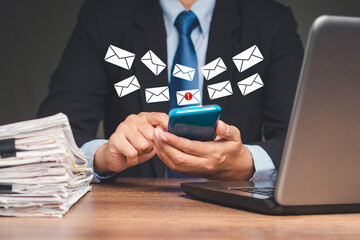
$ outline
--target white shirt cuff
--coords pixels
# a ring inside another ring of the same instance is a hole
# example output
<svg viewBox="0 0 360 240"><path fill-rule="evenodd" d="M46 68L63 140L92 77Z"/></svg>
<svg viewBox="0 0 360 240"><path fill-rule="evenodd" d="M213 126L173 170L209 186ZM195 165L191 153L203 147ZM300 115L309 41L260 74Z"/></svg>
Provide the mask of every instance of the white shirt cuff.
<svg viewBox="0 0 360 240"><path fill-rule="evenodd" d="M274 164L272 160L268 154L263 148L258 145L247 145L243 145L248 148L252 156L255 170L255 172L253 176L250 180L251 181L276 181L277 175L277 171Z"/></svg>
<svg viewBox="0 0 360 240"><path fill-rule="evenodd" d="M101 139L96 139L85 143L81 148L85 155L88 159L89 160L88 165L90 168L94 169L93 166L94 155L99 147L107 143L108 141L109 140ZM115 175L117 174L113 172L112 172L101 176L96 173L94 170L93 175L94 176L92 182L95 183L99 183L102 181L100 180L105 180L110 178Z"/></svg>

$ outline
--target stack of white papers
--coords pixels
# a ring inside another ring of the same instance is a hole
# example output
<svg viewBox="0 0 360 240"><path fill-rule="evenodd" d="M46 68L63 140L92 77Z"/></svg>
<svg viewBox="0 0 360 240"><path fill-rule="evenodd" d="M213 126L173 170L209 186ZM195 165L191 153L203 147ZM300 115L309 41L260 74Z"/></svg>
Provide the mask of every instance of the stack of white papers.
<svg viewBox="0 0 360 240"><path fill-rule="evenodd" d="M91 189L90 183L92 179L92 169L87 167L88 161L81 150L77 146L74 140L68 119L64 114L60 113L53 116L44 118L0 126L0 216L35 217L42 217L46 216L57 217L62 217L69 209L76 202Z"/></svg>

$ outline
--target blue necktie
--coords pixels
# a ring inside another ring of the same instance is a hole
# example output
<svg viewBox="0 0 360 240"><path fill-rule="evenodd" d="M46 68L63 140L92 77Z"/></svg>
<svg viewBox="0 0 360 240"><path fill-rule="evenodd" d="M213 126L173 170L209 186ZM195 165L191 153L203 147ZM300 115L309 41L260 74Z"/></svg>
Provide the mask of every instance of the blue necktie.
<svg viewBox="0 0 360 240"><path fill-rule="evenodd" d="M177 104L176 92L181 91L195 89L199 89L199 85L198 68L197 58L194 46L192 41L190 37L191 32L200 24L195 14L191 11L182 11L178 16L175 22L175 26L179 34L179 43L175 54L173 63L171 71L170 92L170 110L179 107ZM176 64L178 64L195 69L195 74L192 81L190 81L179 78L173 76L174 69ZM185 105L187 107L191 105Z"/></svg>
<svg viewBox="0 0 360 240"><path fill-rule="evenodd" d="M179 107L177 104L176 92L181 91L195 89L199 89L198 67L197 58L194 46L190 36L191 33L199 24L198 20L195 14L191 11L182 11L178 16L175 22L175 27L177 28L179 35L179 42L177 50L174 58L173 65L171 70L170 93L170 110ZM190 67L195 69L195 74L192 81L188 81L180 78L174 77L173 74L174 68L177 63L184 66ZM168 168L167 169L167 178L187 178L188 176L181 174L175 172ZM190 105L185 105L185 107L192 106Z"/></svg>

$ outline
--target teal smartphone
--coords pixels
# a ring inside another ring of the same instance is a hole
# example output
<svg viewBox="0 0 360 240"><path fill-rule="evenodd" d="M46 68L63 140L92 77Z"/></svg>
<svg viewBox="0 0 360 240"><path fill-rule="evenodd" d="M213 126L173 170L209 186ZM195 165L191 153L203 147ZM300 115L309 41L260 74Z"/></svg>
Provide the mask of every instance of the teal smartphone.
<svg viewBox="0 0 360 240"><path fill-rule="evenodd" d="M216 136L216 129L218 121L220 117L221 110L220 106L216 105L210 105L206 106L198 107L193 107L174 109L169 112L168 132L172 133L178 136L192 140L203 141L213 141Z"/></svg>

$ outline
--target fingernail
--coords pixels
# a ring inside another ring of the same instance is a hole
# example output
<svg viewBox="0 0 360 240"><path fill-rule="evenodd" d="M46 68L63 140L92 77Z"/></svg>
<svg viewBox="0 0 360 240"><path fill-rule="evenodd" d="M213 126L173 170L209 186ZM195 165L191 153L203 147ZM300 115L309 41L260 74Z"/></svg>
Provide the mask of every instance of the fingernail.
<svg viewBox="0 0 360 240"><path fill-rule="evenodd" d="M157 137L158 139L159 135L159 131L156 127L154 130L154 134L156 138Z"/></svg>
<svg viewBox="0 0 360 240"><path fill-rule="evenodd" d="M161 132L160 136L163 141L168 142L168 139L163 132L162 134Z"/></svg>

